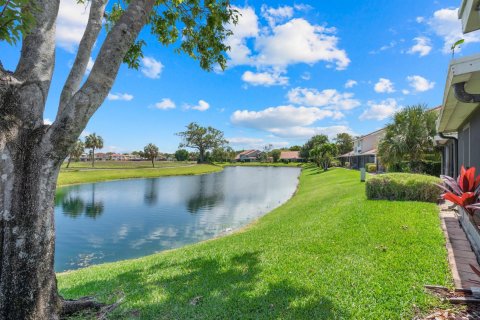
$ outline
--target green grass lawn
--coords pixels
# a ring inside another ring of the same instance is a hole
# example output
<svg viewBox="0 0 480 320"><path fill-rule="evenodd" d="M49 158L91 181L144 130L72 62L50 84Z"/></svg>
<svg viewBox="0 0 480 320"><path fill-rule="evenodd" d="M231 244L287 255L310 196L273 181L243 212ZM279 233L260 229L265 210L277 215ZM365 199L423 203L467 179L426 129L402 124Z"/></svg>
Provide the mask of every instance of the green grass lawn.
<svg viewBox="0 0 480 320"><path fill-rule="evenodd" d="M299 189L292 199L240 232L225 237L138 259L101 265L58 275L60 292L66 297L96 296L100 301L113 302L124 293L126 299L112 315L112 319L236 319L411 319L416 310L426 311L440 303L437 299L424 292L424 284L452 285L437 208L433 203L395 202L366 200L364 184L359 183L359 172L342 169L334 169L324 173L312 168L305 168L301 174Z"/></svg>
<svg viewBox="0 0 480 320"><path fill-rule="evenodd" d="M211 165L200 165L189 163L178 164L171 166L166 165L154 167L142 167L142 163L130 162L132 163L125 162L113 163L117 166L116 168L106 162L102 168L97 164L95 169L89 169L84 167L80 168L61 169L57 183L58 186L62 186L74 184L96 182L111 180L135 178L146 178L179 175L189 175L202 174L221 171L222 167Z"/></svg>
<svg viewBox="0 0 480 320"><path fill-rule="evenodd" d="M152 168L152 164L151 161L95 161L95 168L92 168L92 164L89 160L88 162L71 162L68 169L66 167L66 162L62 166L62 170L66 170L89 169L122 169L145 168ZM162 161L155 161L155 167L159 168L166 167L175 167L186 166L196 164L196 162Z"/></svg>

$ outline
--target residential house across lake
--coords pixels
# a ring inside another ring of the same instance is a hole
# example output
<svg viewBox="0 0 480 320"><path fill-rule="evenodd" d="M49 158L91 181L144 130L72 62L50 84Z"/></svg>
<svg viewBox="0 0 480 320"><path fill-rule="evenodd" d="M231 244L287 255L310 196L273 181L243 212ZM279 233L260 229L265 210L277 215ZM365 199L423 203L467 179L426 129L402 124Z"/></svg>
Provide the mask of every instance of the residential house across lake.
<svg viewBox="0 0 480 320"><path fill-rule="evenodd" d="M300 156L300 152L298 151L281 151L280 157L279 160L285 162L303 162L304 159Z"/></svg>
<svg viewBox="0 0 480 320"><path fill-rule="evenodd" d="M258 150L252 150L254 149L250 150L243 151L236 155L235 160L235 161L240 162L251 162L258 161L262 152Z"/></svg>

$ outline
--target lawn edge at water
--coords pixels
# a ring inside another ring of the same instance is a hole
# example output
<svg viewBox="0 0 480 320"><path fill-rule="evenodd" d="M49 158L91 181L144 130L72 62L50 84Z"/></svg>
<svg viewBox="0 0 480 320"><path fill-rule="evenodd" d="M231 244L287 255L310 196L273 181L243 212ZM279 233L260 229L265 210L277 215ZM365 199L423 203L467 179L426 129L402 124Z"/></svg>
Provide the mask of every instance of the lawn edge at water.
<svg viewBox="0 0 480 320"><path fill-rule="evenodd" d="M299 223L295 215L301 215L300 226L307 227L306 231L307 238L299 237L294 243L302 244L314 235L310 231L312 220L303 221L303 217L308 218L309 213L305 213L301 210L312 210L304 206L305 197L312 195L312 191L318 193L316 184L312 185L312 181L323 181L323 174L312 169L302 171L296 190L288 201L257 219L242 229L219 237L150 255L138 258L102 264L78 270L59 273L59 287L67 297L74 297L84 295L94 295L103 301L108 301L108 297L116 290L123 290L129 297L126 302L125 311L138 308L142 310L142 318L150 319L152 313L161 310L166 311L165 317L171 316L168 306L175 308L174 315L178 318L190 318L194 314L201 315L205 312L209 312L213 315L222 313L203 304L212 303L214 307L228 313L239 315L232 310L229 304L223 305L214 298L209 291L201 291L212 285L216 288L222 288L227 296L230 289L229 280L213 280L208 278L210 273L202 274L202 286L207 285L204 289L189 285L186 279L179 282L171 283L169 279L176 274L186 277L196 269L190 270L189 264L198 259L221 259L216 263L221 263L222 268L235 268L231 257L240 254L244 251L258 250L257 245L268 245L270 249L264 252L262 260L271 261L269 255L281 254L282 251L289 252L295 256L307 258L310 251L304 251L303 246L293 252L287 247L274 252L270 250L280 245L275 242L265 242L266 239L285 236L285 231L277 230L280 223L291 228L290 223ZM369 232L379 232L383 234L385 228L395 230L400 241L420 241L417 248L412 251L408 250L408 255L399 257L395 250L403 250L394 246L395 241L389 244L387 239L381 238L361 246L354 244L353 248L347 245L344 249L354 250L344 258L334 258L338 254L346 253L342 247L330 249L329 246L322 246L315 250L325 251L327 262L331 258L340 259L341 263L355 261L363 267L351 269L343 265L332 274L339 273L339 275L325 278L320 275L315 283L318 287L317 291L325 293L333 298L336 305L349 312L352 318L358 318L370 314L379 315L379 312L386 312L391 314L392 310L401 310L394 318L404 318L404 316L412 314L414 306L418 305L422 312L426 312L431 308L441 304L439 300L425 293L422 286L426 284L452 285L452 276L448 267L446 252L443 235L440 229L440 222L436 207L431 204L407 202L377 201L365 200L362 194L356 207L350 207L345 211L348 218L361 221L363 215L357 215L359 208L372 217L372 210L393 210L397 217L405 215L410 222L395 220L393 225L382 225L385 216L373 213L373 217L379 221L371 220L372 226ZM348 303L337 300L337 292L349 292L348 288L338 284L343 283L349 283L356 280L362 289L363 283L370 283L376 285L365 293L351 297L343 296L355 302L371 301L371 290L375 292L385 285L386 295L375 301L383 304L364 305L360 310L366 311L363 315L356 310L348 307ZM274 276L273 280L269 278L265 279L262 277L259 285L281 279L290 279L292 273L283 271L279 273L285 266L278 270L262 263L261 276ZM405 270L397 276L391 277L394 273L403 270L394 268L394 271L382 270L388 265L389 259L402 259L397 261L404 268L410 266L410 259L416 257L421 259L411 265L419 269L410 277ZM379 258L382 262L379 266L382 271L376 271L365 277L357 278L358 272L368 272L370 265L363 266L365 262L371 261L372 255ZM158 305L149 301L154 295L162 294L163 299L170 298L169 291L165 291L165 284L167 289L177 288L186 291L177 296L172 296L172 300L156 300ZM199 294L205 295L206 302L202 302L202 307L196 307L198 311L194 311L186 298L191 299ZM352 184L352 174L345 170L335 169L338 173L338 178L351 177L339 183L348 183L345 187ZM313 260L301 260L293 263L295 273L304 274L305 264ZM352 198L346 198L331 207L327 205L329 209L320 209L328 212L338 205L343 208ZM319 308L311 306L302 312L318 316ZM329 234L315 234L323 244L328 244ZM319 265L329 276L332 266L324 262ZM142 276L132 284L134 278L123 278L132 272ZM379 243L388 245L388 251L371 247ZM393 305L388 303L388 293L395 303L394 309L383 309ZM327 190L327 198L336 197L336 190ZM364 190L360 185L354 184L355 195ZM243 296L239 296L233 291L230 298L249 300ZM282 295L276 295L269 298L279 302L283 301ZM290 298L300 302L303 294L299 293ZM270 309L266 310L259 314L265 317L271 312L278 312ZM297 314L288 308L283 310L291 316ZM413 223L409 229L403 229L403 223ZM331 172L327 174L327 179L331 179L337 175ZM429 218L424 221L423 212L428 213ZM252 315L247 309L243 311L245 316ZM414 288L406 286L410 283L419 285ZM215 277L215 269L203 272L212 272L212 277ZM293 215L285 214L293 210L298 210ZM355 256L361 252L365 252L365 256ZM286 260L278 260L275 264L279 262L290 263ZM376 279L373 283L368 278L372 276ZM354 240L357 235L350 240L343 238L348 242ZM232 283L239 280L232 277ZM412 233L411 237L403 235ZM329 223L325 219L322 224ZM175 270L174 274L170 274L171 270ZM387 283L381 283L386 280L390 281ZM166 283L159 287L159 283ZM260 220L266 223L259 224ZM353 233L358 229L352 229ZM325 214L320 217L326 218ZM311 177L313 173L316 177ZM291 238L286 238L289 242ZM204 275L208 279L203 279ZM387 279L382 278L387 275ZM140 299L137 293L141 295ZM402 298L404 294L406 298Z"/></svg>

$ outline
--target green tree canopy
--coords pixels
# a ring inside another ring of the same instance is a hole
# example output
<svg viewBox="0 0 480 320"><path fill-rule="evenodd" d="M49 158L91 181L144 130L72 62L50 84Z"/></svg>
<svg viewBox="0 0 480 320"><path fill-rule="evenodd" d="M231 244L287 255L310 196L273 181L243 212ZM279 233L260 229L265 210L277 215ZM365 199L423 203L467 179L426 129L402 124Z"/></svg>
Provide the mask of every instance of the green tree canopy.
<svg viewBox="0 0 480 320"><path fill-rule="evenodd" d="M217 148L222 148L226 146L229 142L224 138L224 134L223 132L212 127L203 127L194 122L193 122L186 126L187 130L176 134L182 138L182 142L179 147L181 148L184 147L192 148L198 150L199 155L198 162L200 163L205 162L205 156L207 151Z"/></svg>
<svg viewBox="0 0 480 320"><path fill-rule="evenodd" d="M151 143L150 143L144 147L144 156L152 162L152 167L155 167L155 162L154 164L155 159L159 156L159 149L155 144Z"/></svg>
<svg viewBox="0 0 480 320"><path fill-rule="evenodd" d="M318 135L316 135L309 139L302 147L300 151L300 156L305 159L308 159L310 155L310 150L312 150L316 145L320 145L328 142L329 141L327 136L322 134Z"/></svg>
<svg viewBox="0 0 480 320"><path fill-rule="evenodd" d="M278 162L280 158L281 152L279 149L275 149L271 151L271 155L273 159L274 162Z"/></svg>
<svg viewBox="0 0 480 320"><path fill-rule="evenodd" d="M85 137L85 147L91 149L92 153L92 167L94 167L95 163L95 150L98 149L102 149L104 145L103 138L100 136L96 135L96 133L93 133Z"/></svg>
<svg viewBox="0 0 480 320"><path fill-rule="evenodd" d="M309 155L312 160L316 163L318 167L322 166L325 171L329 168L331 163L334 158L338 153L338 150L336 144L327 142L326 143L320 144L315 145L313 149L311 150Z"/></svg>
<svg viewBox="0 0 480 320"><path fill-rule="evenodd" d="M80 139L72 146L72 148L70 152L68 162L66 167L68 168L72 159L73 159L78 162L81 156L84 153L85 145Z"/></svg>
<svg viewBox="0 0 480 320"><path fill-rule="evenodd" d="M340 133L338 134L337 134L334 140L338 150L338 154L341 155L345 154L353 150L353 144L354 146L353 138L350 134L346 133Z"/></svg>
<svg viewBox="0 0 480 320"><path fill-rule="evenodd" d="M438 116L436 110L429 110L423 105L408 106L394 115L393 122L387 125L385 135L379 144L379 156L383 164L390 168L399 167L404 160L409 163L410 171L417 172L421 170L421 162L424 158L426 154L430 154L434 152L434 137L436 133L436 128L435 123Z"/></svg>
<svg viewBox="0 0 480 320"><path fill-rule="evenodd" d="M188 160L189 156L189 152L187 150L183 149L180 149L175 152L175 159L178 161L184 161Z"/></svg>

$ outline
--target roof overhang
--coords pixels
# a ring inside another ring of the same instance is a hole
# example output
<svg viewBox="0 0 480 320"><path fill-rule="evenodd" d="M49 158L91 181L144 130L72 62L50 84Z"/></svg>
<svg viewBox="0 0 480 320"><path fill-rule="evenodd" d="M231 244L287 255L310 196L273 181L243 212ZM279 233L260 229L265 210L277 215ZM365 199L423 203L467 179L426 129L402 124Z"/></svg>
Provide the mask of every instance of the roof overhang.
<svg viewBox="0 0 480 320"><path fill-rule="evenodd" d="M462 27L463 33L468 33L480 29L480 12L479 10L480 0L463 0L461 5L458 11L458 16L460 20L461 18L462 23Z"/></svg>
<svg viewBox="0 0 480 320"><path fill-rule="evenodd" d="M464 88L467 93L475 94L480 93L480 54L454 60L450 62L443 100L443 107L438 120L437 131L445 133L452 132L457 132L459 128L465 121L478 107L480 103L462 102L457 98L455 90L455 84L465 83Z"/></svg>

